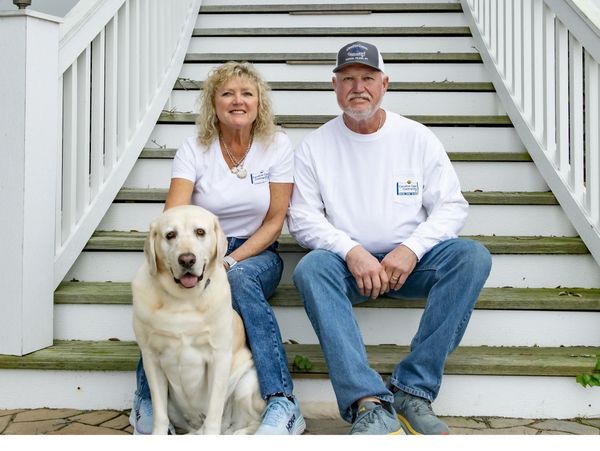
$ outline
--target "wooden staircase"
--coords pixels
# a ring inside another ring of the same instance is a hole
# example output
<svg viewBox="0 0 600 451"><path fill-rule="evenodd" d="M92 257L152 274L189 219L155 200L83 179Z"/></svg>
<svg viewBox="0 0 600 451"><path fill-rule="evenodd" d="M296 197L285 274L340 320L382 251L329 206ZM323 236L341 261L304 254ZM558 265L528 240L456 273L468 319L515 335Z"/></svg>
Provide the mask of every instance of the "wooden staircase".
<svg viewBox="0 0 600 451"><path fill-rule="evenodd" d="M600 415L600 392L577 386L575 375L591 371L600 352L600 269L574 230L521 143L486 74L457 1L429 3L425 1L361 3L340 0L334 4L318 5L273 0L271 5L210 0L202 7L181 75L148 143L130 176L84 251L55 293L55 346L21 357L0 357L0 381L11 395L0 408L29 407L128 408L136 381L133 372L139 355L131 326L131 294L129 282L143 258L142 247L148 225L162 210L175 149L194 132L194 104L209 69L228 60L253 61L270 84L278 122L296 145L306 133L339 114L330 83L335 53L343 44L359 38L376 44L382 52L391 83L383 106L428 125L444 144L457 171L471 210L462 234L482 242L493 254L493 267L461 346L448 360L441 395L434 405L438 414L560 418ZM334 399L321 352L291 280L292 269L305 252L284 230L279 245L285 264L283 281L272 299L301 401L331 409ZM385 377L407 352L407 347L417 327L424 300L401 301L384 298L355 307L371 363ZM313 365L308 371L293 365L297 355L307 357ZM35 385L46 389L25 399L21 394ZM227 28L234 22L242 28Z"/></svg>

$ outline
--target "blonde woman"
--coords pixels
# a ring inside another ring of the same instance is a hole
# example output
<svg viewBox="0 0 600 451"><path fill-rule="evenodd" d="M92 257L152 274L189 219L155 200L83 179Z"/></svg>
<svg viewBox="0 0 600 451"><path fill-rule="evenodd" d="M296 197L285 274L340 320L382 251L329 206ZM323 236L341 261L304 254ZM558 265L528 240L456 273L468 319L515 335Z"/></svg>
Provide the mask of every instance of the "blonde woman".
<svg viewBox="0 0 600 451"><path fill-rule="evenodd" d="M217 215L229 242L225 262L232 293L233 306L243 319L249 344L255 361L262 396L267 402L258 434L303 434L305 422L293 393L293 384L276 319L267 300L280 282L284 264L276 249L293 186L293 153L290 138L276 129L267 85L250 63L227 62L213 70L204 84L199 115L197 121L198 135L187 139L177 152L173 163L172 178L164 209L189 204L202 206ZM140 359L137 372L138 386L130 419L136 433L149 433L152 429L152 412L150 395Z"/></svg>

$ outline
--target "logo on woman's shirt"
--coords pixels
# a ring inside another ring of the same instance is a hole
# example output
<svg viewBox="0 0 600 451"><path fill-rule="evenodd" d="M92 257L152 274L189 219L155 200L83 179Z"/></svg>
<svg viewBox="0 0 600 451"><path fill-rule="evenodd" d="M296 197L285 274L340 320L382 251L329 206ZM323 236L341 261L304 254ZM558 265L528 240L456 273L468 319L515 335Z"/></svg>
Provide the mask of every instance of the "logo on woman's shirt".
<svg viewBox="0 0 600 451"><path fill-rule="evenodd" d="M251 173L250 179L252 184L261 184L269 182L269 171L262 170L260 171L255 173Z"/></svg>

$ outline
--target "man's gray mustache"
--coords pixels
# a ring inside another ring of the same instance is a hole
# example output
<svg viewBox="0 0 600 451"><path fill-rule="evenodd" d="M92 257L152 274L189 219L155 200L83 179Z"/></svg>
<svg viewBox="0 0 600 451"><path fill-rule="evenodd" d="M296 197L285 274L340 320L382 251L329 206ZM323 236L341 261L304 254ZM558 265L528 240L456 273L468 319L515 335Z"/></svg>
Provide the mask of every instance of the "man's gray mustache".
<svg viewBox="0 0 600 451"><path fill-rule="evenodd" d="M351 100L357 99L372 100L370 96L360 95L352 95L354 96L349 96L348 98L349 102Z"/></svg>

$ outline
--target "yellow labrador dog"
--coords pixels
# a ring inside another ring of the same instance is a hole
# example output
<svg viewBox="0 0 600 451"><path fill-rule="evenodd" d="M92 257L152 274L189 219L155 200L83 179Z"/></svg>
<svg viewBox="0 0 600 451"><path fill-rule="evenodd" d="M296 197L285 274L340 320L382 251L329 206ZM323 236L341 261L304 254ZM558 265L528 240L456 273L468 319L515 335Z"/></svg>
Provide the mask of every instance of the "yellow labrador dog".
<svg viewBox="0 0 600 451"><path fill-rule="evenodd" d="M250 351L246 345L243 323L232 307L230 289L223 263L227 242L215 215L198 206L180 206L165 211L151 226L144 248L146 260L132 281L133 301L133 325L138 344L142 352L144 367L150 388L154 418L153 434L167 434L169 422L177 427L197 434L235 434L254 433L259 425L264 402L260 396L257 375Z"/></svg>

